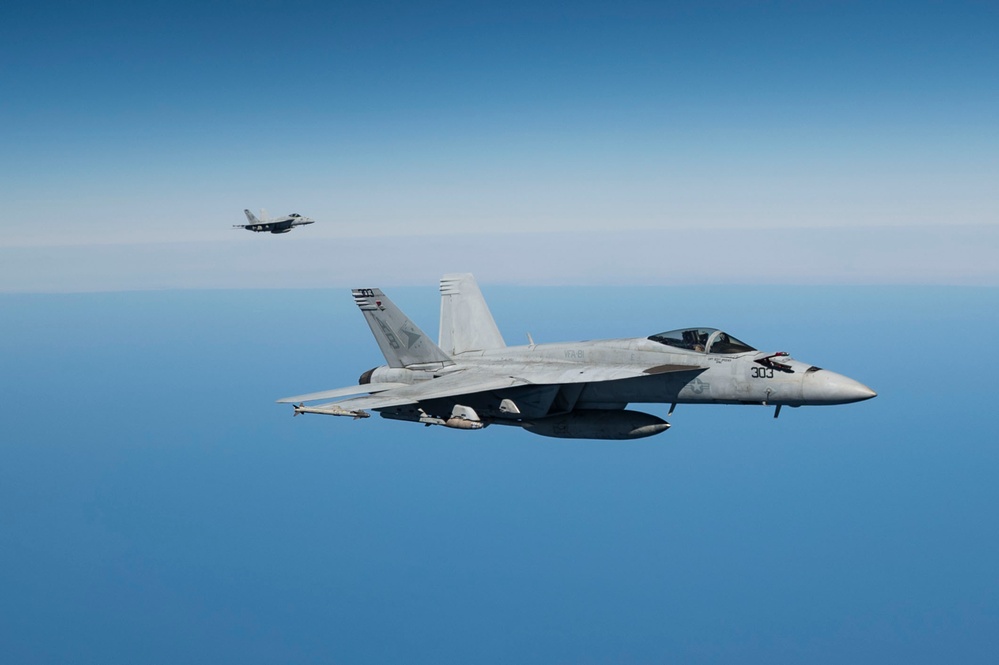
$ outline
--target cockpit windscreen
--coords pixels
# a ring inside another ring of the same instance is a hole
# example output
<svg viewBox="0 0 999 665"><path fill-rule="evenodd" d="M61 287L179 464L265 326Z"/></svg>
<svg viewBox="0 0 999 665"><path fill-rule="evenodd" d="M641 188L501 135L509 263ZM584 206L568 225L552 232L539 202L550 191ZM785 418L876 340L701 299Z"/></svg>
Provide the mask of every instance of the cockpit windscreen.
<svg viewBox="0 0 999 665"><path fill-rule="evenodd" d="M669 331L650 336L649 340L666 345L699 352L721 354L735 354L756 351L756 349L718 329L710 328L691 328Z"/></svg>

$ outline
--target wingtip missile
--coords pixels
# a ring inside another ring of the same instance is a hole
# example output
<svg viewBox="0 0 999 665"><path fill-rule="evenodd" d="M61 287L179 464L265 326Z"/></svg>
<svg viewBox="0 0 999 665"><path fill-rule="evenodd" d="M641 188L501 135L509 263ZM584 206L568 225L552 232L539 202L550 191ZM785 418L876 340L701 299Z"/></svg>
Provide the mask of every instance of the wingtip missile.
<svg viewBox="0 0 999 665"><path fill-rule="evenodd" d="M293 405L293 417L301 414L312 413L325 415L344 416L351 417L355 419L366 418L370 417L370 414L362 410L348 410L333 404L317 407L306 407L303 402L297 405Z"/></svg>

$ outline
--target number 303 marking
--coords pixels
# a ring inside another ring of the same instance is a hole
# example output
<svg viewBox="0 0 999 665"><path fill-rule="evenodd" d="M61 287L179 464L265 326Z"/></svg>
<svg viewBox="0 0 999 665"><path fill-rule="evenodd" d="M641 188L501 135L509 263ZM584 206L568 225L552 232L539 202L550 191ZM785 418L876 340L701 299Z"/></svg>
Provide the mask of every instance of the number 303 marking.
<svg viewBox="0 0 999 665"><path fill-rule="evenodd" d="M751 378L774 378L774 371L772 368L758 367L751 367Z"/></svg>

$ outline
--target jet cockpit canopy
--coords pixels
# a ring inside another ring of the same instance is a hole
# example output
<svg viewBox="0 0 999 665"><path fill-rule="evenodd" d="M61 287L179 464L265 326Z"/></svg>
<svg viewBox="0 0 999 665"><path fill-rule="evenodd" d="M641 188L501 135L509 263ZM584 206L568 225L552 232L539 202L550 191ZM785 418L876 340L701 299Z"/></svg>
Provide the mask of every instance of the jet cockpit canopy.
<svg viewBox="0 0 999 665"><path fill-rule="evenodd" d="M720 330L712 328L689 328L669 331L660 333L650 336L649 340L673 347L706 353L723 354L735 354L756 351L756 349L726 333Z"/></svg>

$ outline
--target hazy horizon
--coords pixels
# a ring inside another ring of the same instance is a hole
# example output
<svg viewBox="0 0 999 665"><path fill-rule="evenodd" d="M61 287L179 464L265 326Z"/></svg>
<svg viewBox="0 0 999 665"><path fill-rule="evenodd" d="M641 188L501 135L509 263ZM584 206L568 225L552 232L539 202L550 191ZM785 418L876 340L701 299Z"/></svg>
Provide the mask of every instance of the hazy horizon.
<svg viewBox="0 0 999 665"><path fill-rule="evenodd" d="M283 286L338 284L354 276L416 284L481 265L491 283L576 283L596 267L604 283L672 283L699 269L733 282L997 284L999 135L997 11L989 3L863 2L754 4L742 2L576 3L570 10L520 3L182 3L160 6L118 2L79 4L55 0L10 7L1 53L0 142L0 292L263 285L269 263ZM246 209L308 215L318 223L276 239L233 230ZM502 276L514 256L532 268L528 277ZM489 257L492 242L513 256Z"/></svg>

